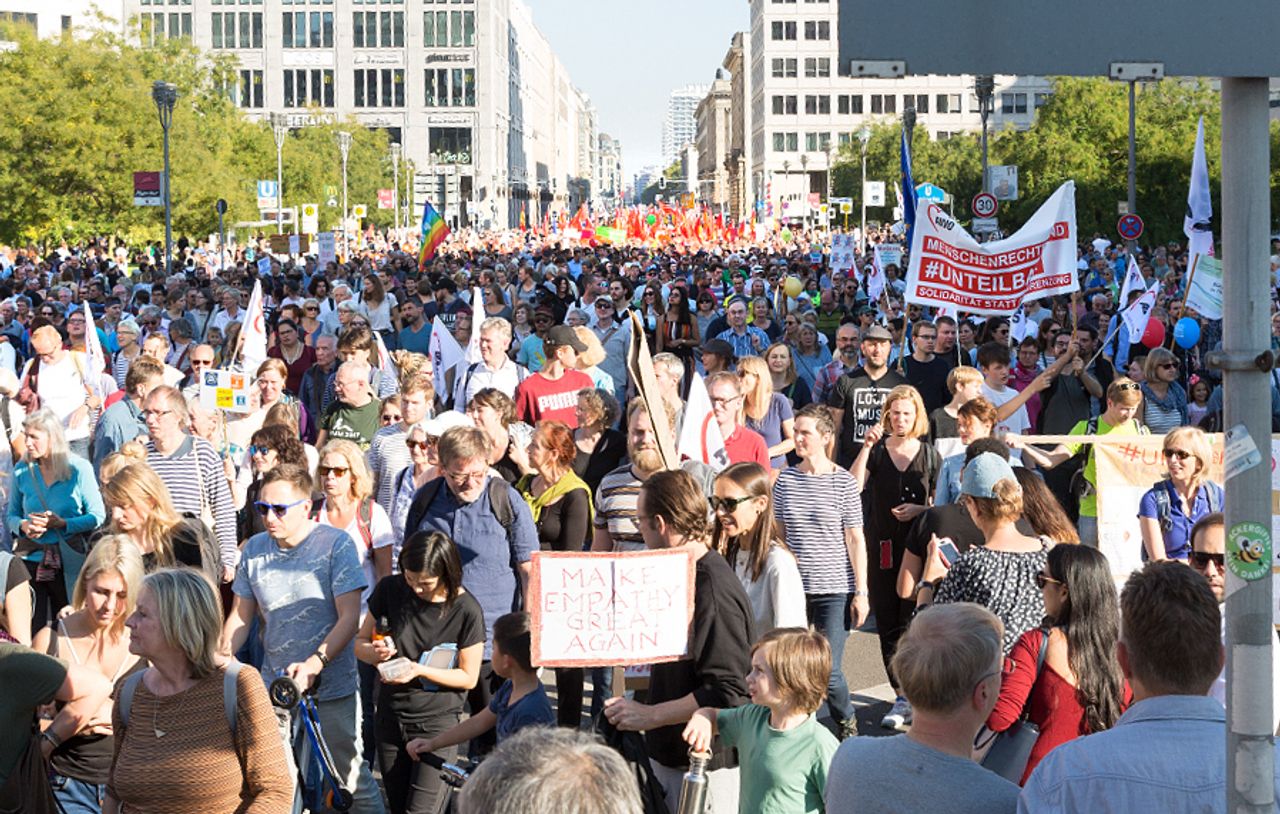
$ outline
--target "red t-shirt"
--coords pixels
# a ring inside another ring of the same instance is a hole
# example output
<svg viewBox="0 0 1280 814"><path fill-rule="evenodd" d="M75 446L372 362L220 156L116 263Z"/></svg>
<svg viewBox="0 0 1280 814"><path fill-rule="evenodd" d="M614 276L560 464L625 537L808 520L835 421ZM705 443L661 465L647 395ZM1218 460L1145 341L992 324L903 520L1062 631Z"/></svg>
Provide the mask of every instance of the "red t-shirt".
<svg viewBox="0 0 1280 814"><path fill-rule="evenodd" d="M725 441L725 449L731 463L748 462L754 462L760 464L766 471L770 469L771 462L768 453L768 446L760 434L743 426L738 426L735 430Z"/></svg>
<svg viewBox="0 0 1280 814"><path fill-rule="evenodd" d="M595 387L590 377L578 370L566 370L558 380L550 380L540 372L531 375L518 385L515 394L517 418L532 425L542 420L553 420L562 421L572 428L577 428L576 408L578 401L577 394L580 390Z"/></svg>

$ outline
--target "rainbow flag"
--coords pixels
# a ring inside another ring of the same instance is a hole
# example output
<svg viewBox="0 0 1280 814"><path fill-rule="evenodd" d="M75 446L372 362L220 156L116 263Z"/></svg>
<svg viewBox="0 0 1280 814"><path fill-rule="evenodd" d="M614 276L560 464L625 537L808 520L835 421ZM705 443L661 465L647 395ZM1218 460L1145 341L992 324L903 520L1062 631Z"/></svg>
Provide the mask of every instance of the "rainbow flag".
<svg viewBox="0 0 1280 814"><path fill-rule="evenodd" d="M421 240L418 259L419 270L424 272L426 264L434 258L437 249L448 237L450 230L442 217L428 201L424 205L421 227Z"/></svg>

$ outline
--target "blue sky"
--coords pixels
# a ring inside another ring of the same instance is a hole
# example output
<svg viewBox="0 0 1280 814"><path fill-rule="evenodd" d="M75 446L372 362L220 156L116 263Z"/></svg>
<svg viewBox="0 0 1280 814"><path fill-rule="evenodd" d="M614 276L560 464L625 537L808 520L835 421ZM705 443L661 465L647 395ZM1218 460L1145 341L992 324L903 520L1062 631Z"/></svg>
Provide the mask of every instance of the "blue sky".
<svg viewBox="0 0 1280 814"><path fill-rule="evenodd" d="M710 84L729 46L733 32L745 29L749 22L749 0L648 0L644 2L622 2L615 0L528 0L536 22L568 70L575 84L591 97L599 113L599 128L622 141L624 170L629 178L644 166L660 163L662 123L670 90L688 84Z"/></svg>

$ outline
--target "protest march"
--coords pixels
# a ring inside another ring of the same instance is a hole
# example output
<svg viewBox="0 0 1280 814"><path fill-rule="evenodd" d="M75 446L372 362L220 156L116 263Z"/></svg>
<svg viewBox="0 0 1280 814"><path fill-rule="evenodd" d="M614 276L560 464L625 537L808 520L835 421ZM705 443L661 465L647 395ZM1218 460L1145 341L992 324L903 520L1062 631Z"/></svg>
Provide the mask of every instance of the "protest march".
<svg viewBox="0 0 1280 814"><path fill-rule="evenodd" d="M1224 423L1223 373L1209 358L1223 347L1223 267L1212 241L1130 245L1076 229L1077 186L1068 180L1009 234L981 241L944 207L906 190L903 222L853 231L771 223L667 202L565 213L505 230L452 229L429 202L415 228L322 234L311 252L260 236L237 243L183 239L175 257L112 237L68 245L0 247L0 463L2 612L0 616L0 810L79 812L484 811L485 784L571 785L586 811L656 812L1073 811L1224 811L1224 575L1271 579L1273 526L1224 522L1225 481L1271 458L1273 506L1280 497L1276 455ZM852 668L882 676L889 698L868 704ZM1272 430L1280 430L1280 375L1270 371ZM1280 317L1272 300L1271 349L1280 351ZM1280 285L1280 240L1272 244L1273 293ZM1276 645L1247 659L1276 664Z"/></svg>

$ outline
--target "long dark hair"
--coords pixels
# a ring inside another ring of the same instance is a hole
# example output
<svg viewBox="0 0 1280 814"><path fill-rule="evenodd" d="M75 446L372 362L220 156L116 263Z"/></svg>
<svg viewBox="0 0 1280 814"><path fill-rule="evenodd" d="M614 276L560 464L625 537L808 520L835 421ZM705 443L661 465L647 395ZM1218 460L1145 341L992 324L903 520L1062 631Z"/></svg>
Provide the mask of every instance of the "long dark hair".
<svg viewBox="0 0 1280 814"><path fill-rule="evenodd" d="M450 604L460 593L462 586L462 567L458 550L452 539L442 532L417 531L406 539L399 555L399 567L402 574L409 571L427 574L438 579L446 591L446 605Z"/></svg>
<svg viewBox="0 0 1280 814"><path fill-rule="evenodd" d="M717 481L722 479L732 482L753 498L764 497L768 502L753 528L746 530L734 538L728 539L717 512L715 518L712 535L712 547L726 557L731 567L735 568L739 551L748 552L748 569L752 582L758 581L762 576L770 548L775 543L781 544L777 534L768 472L756 462L739 462L728 467L717 476Z"/></svg>
<svg viewBox="0 0 1280 814"><path fill-rule="evenodd" d="M1115 585L1107 558L1097 549L1081 545L1057 545L1050 549L1047 558L1047 573L1067 588L1061 610L1052 623L1064 631L1068 646L1068 663L1077 680L1076 697L1084 711L1087 732L1094 733L1110 729L1122 713L1124 686L1120 667L1115 655L1115 647L1119 633L1119 611Z"/></svg>
<svg viewBox="0 0 1280 814"><path fill-rule="evenodd" d="M692 318L692 313L689 306L689 291L674 285L671 289L671 295L680 294L678 301L673 301L671 296L668 297L666 305L666 313L669 313L674 304L676 311L676 321L680 324L687 324L691 322Z"/></svg>

